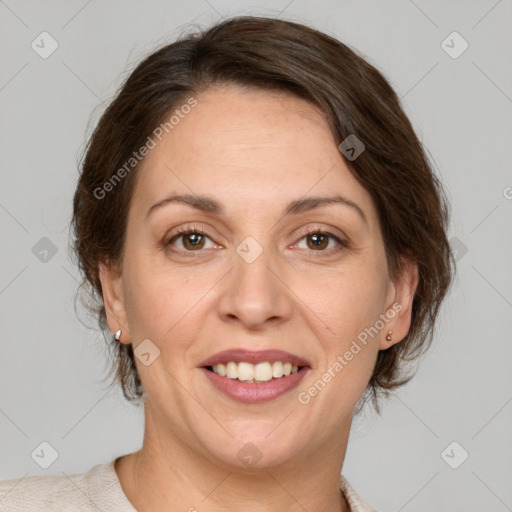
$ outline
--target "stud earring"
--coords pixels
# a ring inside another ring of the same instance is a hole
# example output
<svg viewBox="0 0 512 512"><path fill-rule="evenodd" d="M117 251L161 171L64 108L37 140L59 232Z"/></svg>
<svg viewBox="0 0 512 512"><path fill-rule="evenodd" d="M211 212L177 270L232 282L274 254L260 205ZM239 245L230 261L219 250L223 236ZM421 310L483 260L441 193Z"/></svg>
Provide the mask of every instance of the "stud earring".
<svg viewBox="0 0 512 512"><path fill-rule="evenodd" d="M118 343L120 341L121 331L122 330L118 330L115 334L115 339Z"/></svg>
<svg viewBox="0 0 512 512"><path fill-rule="evenodd" d="M392 335L392 331L390 331L392 330L388 331L388 333L386 337L386 339L388 342L392 340L391 333Z"/></svg>

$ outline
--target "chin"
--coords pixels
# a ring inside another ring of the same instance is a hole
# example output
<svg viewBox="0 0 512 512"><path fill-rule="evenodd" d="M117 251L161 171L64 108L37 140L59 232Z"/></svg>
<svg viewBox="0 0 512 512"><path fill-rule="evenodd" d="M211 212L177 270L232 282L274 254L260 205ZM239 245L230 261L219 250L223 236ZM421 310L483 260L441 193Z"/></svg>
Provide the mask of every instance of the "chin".
<svg viewBox="0 0 512 512"><path fill-rule="evenodd" d="M244 469L250 472L257 470L279 466L291 462L308 444L308 438L303 432L299 435L299 430L293 427L298 436L290 435L290 425L286 428L276 427L280 422L273 420L264 423L264 427L252 425L246 428L234 428L230 424L228 429L233 437L226 434L222 439L216 440L209 436L204 446L215 463L222 463L231 468L235 467L239 470Z"/></svg>

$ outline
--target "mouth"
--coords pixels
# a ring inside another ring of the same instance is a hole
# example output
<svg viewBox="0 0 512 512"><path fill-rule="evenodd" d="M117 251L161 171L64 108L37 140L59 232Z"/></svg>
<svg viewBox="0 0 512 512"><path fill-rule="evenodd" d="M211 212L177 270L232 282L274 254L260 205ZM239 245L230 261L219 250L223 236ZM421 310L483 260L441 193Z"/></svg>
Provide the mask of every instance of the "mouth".
<svg viewBox="0 0 512 512"><path fill-rule="evenodd" d="M213 366L204 366L205 369L218 375L230 379L252 384L259 383L264 383L275 380L281 379L289 376L302 370L307 367L294 365L290 362L275 361L273 362L267 361L256 364L242 361L241 362L230 361L226 363L220 363Z"/></svg>
<svg viewBox="0 0 512 512"><path fill-rule="evenodd" d="M242 349L234 349L221 352L202 362L199 368L205 375L215 388L236 401L248 403L254 403L272 400L288 392L298 385L298 384L311 368L310 364L304 359L292 354L279 350L250 351Z"/></svg>

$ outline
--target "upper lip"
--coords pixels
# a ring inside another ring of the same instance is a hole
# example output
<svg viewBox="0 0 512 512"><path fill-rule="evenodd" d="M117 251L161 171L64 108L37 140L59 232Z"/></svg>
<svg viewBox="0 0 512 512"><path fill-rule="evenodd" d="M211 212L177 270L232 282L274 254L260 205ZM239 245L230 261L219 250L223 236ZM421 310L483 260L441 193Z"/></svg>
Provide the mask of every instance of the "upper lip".
<svg viewBox="0 0 512 512"><path fill-rule="evenodd" d="M308 361L298 356L282 350L273 349L257 351L253 351L239 348L234 348L219 352L202 361L199 365L200 367L211 366L232 361L237 363L242 362L246 362L254 364L265 362L274 362L278 361L291 363L295 366L310 366Z"/></svg>

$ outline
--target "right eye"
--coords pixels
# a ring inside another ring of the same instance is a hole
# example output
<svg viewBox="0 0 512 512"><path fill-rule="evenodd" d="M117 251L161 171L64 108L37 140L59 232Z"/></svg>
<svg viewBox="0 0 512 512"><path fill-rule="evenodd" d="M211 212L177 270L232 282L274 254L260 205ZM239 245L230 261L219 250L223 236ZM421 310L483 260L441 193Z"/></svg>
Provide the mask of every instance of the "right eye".
<svg viewBox="0 0 512 512"><path fill-rule="evenodd" d="M182 239L181 246L182 247L178 247L179 251L191 252L195 252L205 247L205 242L207 239L211 241L211 239L200 229L193 227L185 227L187 228L182 228L167 242L167 246L168 245L174 246L174 242Z"/></svg>

